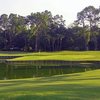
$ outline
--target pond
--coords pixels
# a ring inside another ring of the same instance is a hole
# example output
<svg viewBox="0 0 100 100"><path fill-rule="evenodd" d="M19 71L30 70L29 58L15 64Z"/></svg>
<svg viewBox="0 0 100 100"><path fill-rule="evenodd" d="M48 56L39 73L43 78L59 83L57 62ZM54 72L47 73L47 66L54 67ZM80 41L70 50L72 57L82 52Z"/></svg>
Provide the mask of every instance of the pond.
<svg viewBox="0 0 100 100"><path fill-rule="evenodd" d="M83 72L91 70L99 69L100 67L100 65L91 64L73 65L55 66L57 65L53 66L45 66L41 65L43 66L39 65L41 66L29 65L14 65L0 64L0 80L15 79L27 78L40 77L47 77L55 75L59 75L66 74L74 73Z"/></svg>

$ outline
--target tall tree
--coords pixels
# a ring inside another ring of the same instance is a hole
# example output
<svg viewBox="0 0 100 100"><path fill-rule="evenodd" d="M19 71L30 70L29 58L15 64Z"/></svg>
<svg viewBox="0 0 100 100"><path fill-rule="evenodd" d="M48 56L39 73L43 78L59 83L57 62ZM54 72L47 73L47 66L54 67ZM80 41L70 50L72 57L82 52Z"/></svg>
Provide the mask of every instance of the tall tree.
<svg viewBox="0 0 100 100"><path fill-rule="evenodd" d="M0 28L3 33L4 36L3 36L5 40L4 41L4 49L5 49L9 48L7 47L8 43L8 31L7 30L9 29L8 25L9 27L8 15L6 14L2 14L0 17Z"/></svg>
<svg viewBox="0 0 100 100"><path fill-rule="evenodd" d="M47 32L49 28L50 22L52 18L51 12L47 11L42 12L41 13L39 12L35 13L31 13L30 17L29 15L28 17L30 21L31 27L30 26L31 30L31 36L30 34L31 37L35 36L35 51L39 51L39 39L41 35L47 35Z"/></svg>
<svg viewBox="0 0 100 100"><path fill-rule="evenodd" d="M87 7L77 14L77 20L78 18L77 22L81 25L82 25L83 29L84 38L86 38L86 39L87 51L88 49L88 43L91 41L95 41L96 43L95 33L92 32L92 28L96 25L97 25L98 20L99 22L100 11L94 7L93 6L89 6Z"/></svg>

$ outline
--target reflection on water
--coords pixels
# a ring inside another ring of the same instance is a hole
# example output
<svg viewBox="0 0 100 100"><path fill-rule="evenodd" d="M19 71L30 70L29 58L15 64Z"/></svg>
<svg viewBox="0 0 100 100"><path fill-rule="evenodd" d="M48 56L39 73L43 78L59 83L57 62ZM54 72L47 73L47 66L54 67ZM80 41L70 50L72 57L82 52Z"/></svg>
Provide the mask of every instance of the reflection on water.
<svg viewBox="0 0 100 100"><path fill-rule="evenodd" d="M22 65L18 66L15 65L11 66L13 65L0 64L0 79L14 79L25 78L40 77L44 77L56 75L67 74L71 73L82 72L91 70L98 69L100 68L100 65L92 65L94 64L90 65L89 64L87 65L74 65L58 66L35 66L31 65L23 66L25 65L20 66Z"/></svg>

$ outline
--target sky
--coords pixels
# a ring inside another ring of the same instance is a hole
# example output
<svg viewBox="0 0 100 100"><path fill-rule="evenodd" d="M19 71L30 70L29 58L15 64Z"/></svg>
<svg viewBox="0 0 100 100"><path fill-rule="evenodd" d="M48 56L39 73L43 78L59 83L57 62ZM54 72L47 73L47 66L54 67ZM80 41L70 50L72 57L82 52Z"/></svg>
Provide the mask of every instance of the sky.
<svg viewBox="0 0 100 100"><path fill-rule="evenodd" d="M74 19L75 21L77 17L77 13L81 11L86 7L91 5L97 8L99 8L100 4L100 0L0 0L0 15L3 14L8 14L13 13L18 14L24 16L26 16L33 12L33 13L37 12L41 12L47 10L51 11L53 15L60 14L58 15L63 15L63 19L66 20L66 25L71 25L69 24L73 23Z"/></svg>

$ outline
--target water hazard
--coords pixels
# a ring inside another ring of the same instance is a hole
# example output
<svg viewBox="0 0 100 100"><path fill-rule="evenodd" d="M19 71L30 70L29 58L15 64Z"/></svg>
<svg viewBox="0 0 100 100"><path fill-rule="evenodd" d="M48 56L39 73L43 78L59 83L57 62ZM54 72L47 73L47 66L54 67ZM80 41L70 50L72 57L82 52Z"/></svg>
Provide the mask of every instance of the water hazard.
<svg viewBox="0 0 100 100"><path fill-rule="evenodd" d="M99 69L100 67L100 65L91 64L87 64L83 65L85 64L79 65L81 64L77 65L72 65L56 66L57 65L53 66L45 66L41 65L43 66L39 65L41 66L29 65L14 65L0 64L0 80L15 79L29 78L38 77L47 77L55 75L59 75L66 74L74 73L83 72L91 70Z"/></svg>

